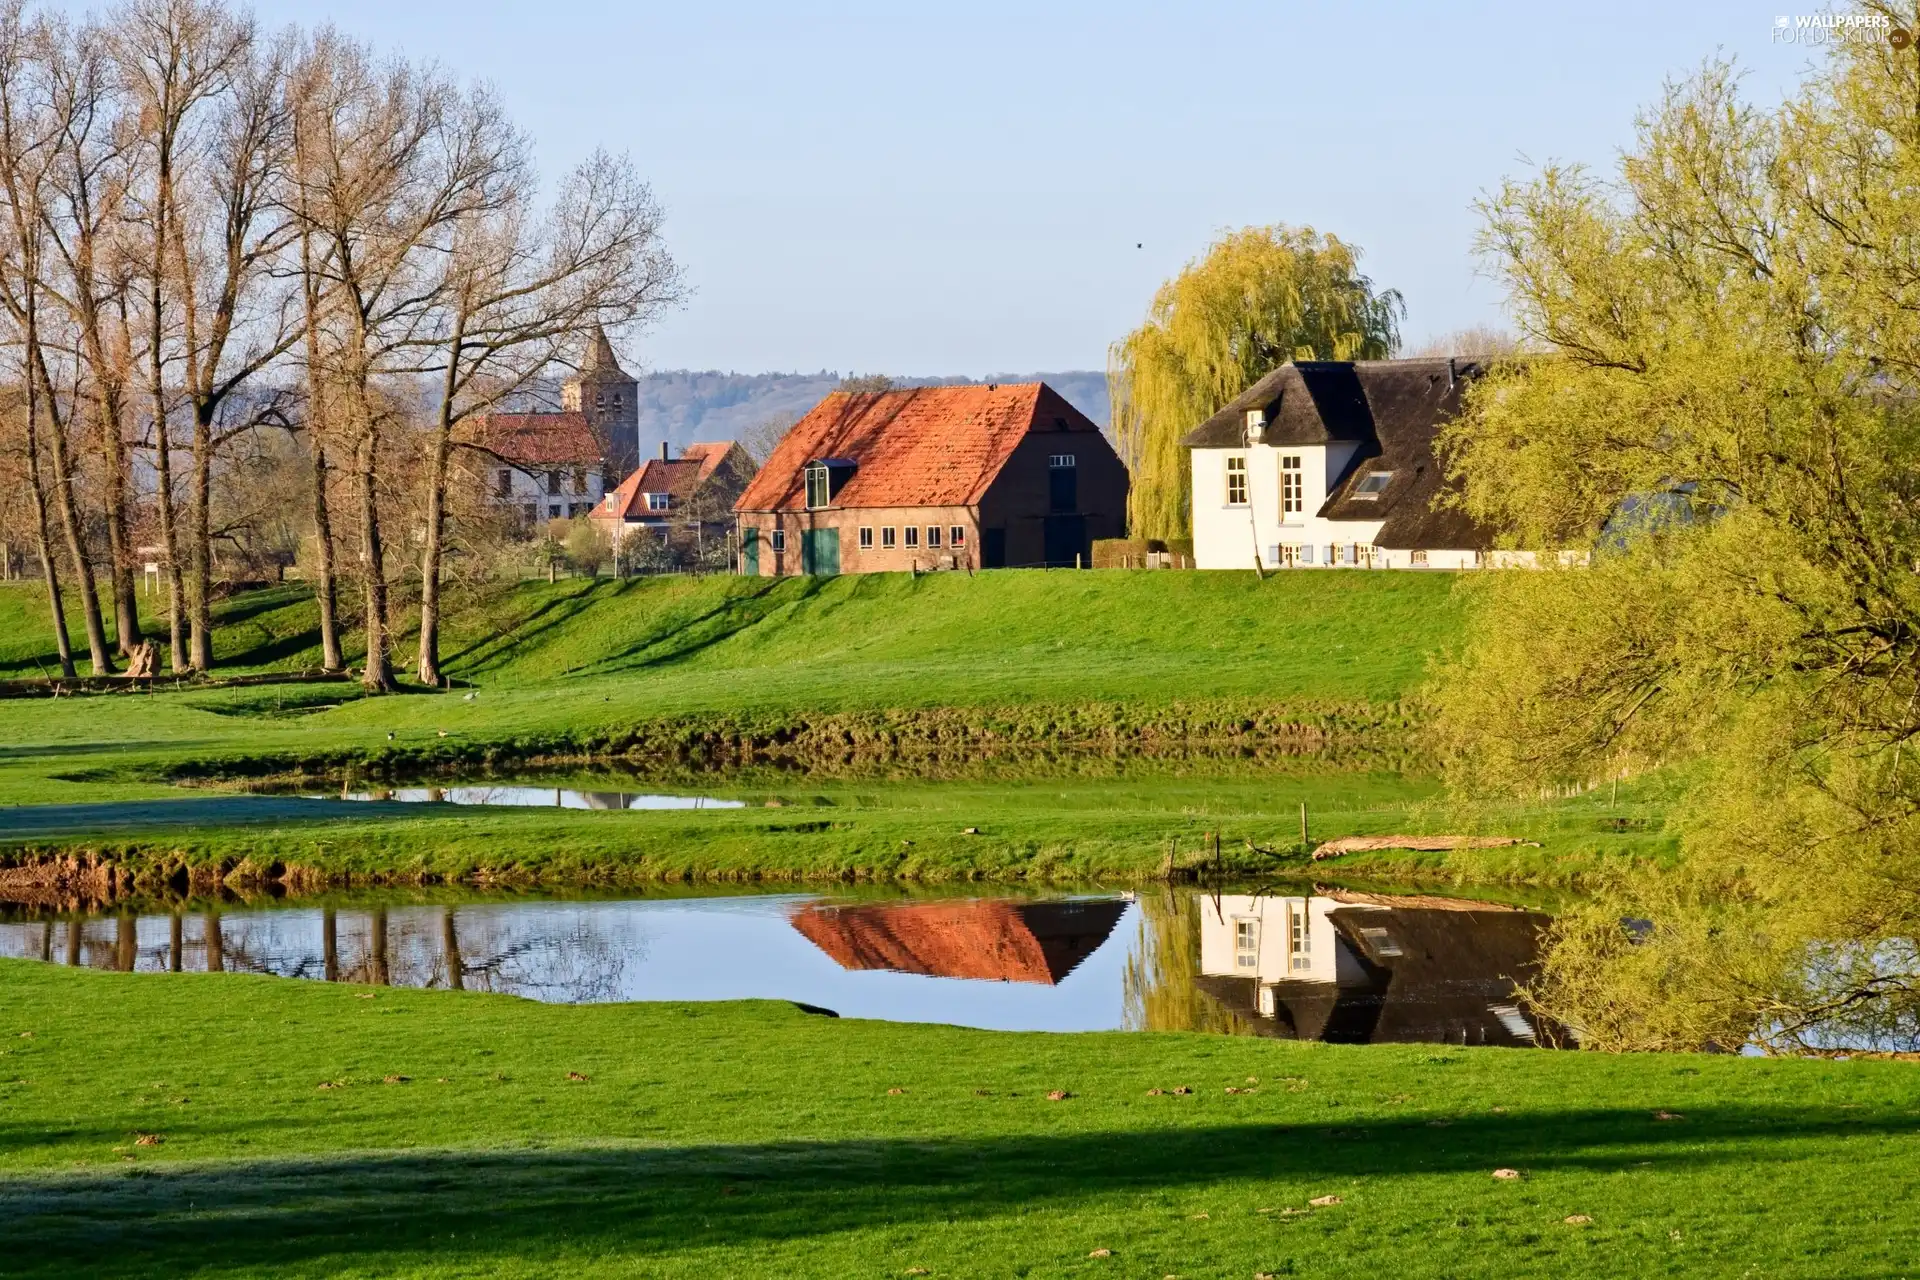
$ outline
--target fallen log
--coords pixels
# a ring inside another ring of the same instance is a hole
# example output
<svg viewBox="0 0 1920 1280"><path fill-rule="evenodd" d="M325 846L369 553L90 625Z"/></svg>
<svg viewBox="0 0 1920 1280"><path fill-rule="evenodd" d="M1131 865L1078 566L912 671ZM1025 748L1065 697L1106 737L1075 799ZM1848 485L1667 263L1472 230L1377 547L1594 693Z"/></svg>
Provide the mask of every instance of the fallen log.
<svg viewBox="0 0 1920 1280"><path fill-rule="evenodd" d="M1540 847L1540 842L1508 837L1387 835L1383 836L1349 836L1323 842L1311 852L1310 857L1316 861L1341 856L1348 853L1393 850L1428 852L1452 851L1458 849L1521 846Z"/></svg>

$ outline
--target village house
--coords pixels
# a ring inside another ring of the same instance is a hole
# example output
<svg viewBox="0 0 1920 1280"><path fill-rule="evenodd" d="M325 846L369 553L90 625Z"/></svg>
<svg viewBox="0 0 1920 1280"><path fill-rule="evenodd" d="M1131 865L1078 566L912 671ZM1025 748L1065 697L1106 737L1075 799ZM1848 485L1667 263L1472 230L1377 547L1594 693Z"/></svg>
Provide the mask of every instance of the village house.
<svg viewBox="0 0 1920 1280"><path fill-rule="evenodd" d="M489 414L476 424L473 443L488 456L484 471L487 495L495 505L509 510L529 530L548 520L588 515L602 499L604 484L602 445L589 426L584 415L573 411L517 414Z"/></svg>
<svg viewBox="0 0 1920 1280"><path fill-rule="evenodd" d="M1090 565L1092 540L1123 535L1128 484L1126 469L1096 425L1045 384L1029 383L915 388L860 394L837 392L826 397L785 435L737 503L742 572L757 575Z"/></svg>
<svg viewBox="0 0 1920 1280"><path fill-rule="evenodd" d="M1479 365L1452 358L1351 362L1295 361L1265 376L1183 439L1191 451L1192 519L1195 564L1202 569L1325 567L1463 569L1485 564L1492 544L1490 534L1460 511L1440 504L1446 479L1434 447L1439 430L1458 413L1464 384L1479 373Z"/></svg>
<svg viewBox="0 0 1920 1280"><path fill-rule="evenodd" d="M696 567L716 551L725 556L733 524L732 507L744 491L756 468L750 455L736 442L699 442L688 445L679 458L670 458L668 443L661 442L659 457L646 462L606 495L590 515L617 554L633 557L639 549L629 543L643 537L668 553L662 560Z"/></svg>
<svg viewBox="0 0 1920 1280"><path fill-rule="evenodd" d="M560 411L486 414L472 421L469 443L487 455L485 493L494 504L512 510L528 528L542 521L588 515L601 503L611 477L628 475L638 463L638 383L622 370L603 329L596 325L587 342L579 372L562 382Z"/></svg>

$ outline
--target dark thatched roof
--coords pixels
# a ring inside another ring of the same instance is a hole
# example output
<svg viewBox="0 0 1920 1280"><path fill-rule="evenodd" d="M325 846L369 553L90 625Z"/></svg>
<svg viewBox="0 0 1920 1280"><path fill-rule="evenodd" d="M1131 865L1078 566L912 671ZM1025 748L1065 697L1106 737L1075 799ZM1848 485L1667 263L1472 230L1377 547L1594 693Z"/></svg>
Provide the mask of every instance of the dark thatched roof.
<svg viewBox="0 0 1920 1280"><path fill-rule="evenodd" d="M1452 357L1349 362L1298 361L1269 373L1183 439L1190 448L1238 448L1247 446L1245 418L1248 409L1264 409L1268 423L1263 442L1274 447L1353 443L1359 445L1317 514L1330 520L1385 521L1373 544L1386 549L1486 549L1492 545L1492 535L1461 511L1443 504L1445 476L1434 449L1439 430L1458 413L1465 382L1481 373L1482 365ZM1370 497L1356 492L1364 477L1377 471L1391 473L1384 489Z"/></svg>

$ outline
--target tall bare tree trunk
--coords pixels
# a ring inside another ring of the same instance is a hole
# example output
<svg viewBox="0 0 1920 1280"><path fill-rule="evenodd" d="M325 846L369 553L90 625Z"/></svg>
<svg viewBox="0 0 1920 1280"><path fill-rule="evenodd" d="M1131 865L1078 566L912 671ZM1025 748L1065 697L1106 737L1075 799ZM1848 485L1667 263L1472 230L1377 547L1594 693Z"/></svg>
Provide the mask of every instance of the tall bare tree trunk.
<svg viewBox="0 0 1920 1280"><path fill-rule="evenodd" d="M361 559L365 593L365 629L366 649L362 685L370 692L392 692L396 688L391 665L387 586L384 577L384 554L378 508L377 462L379 447L379 430L368 414L360 438L361 453L356 466L361 522Z"/></svg>
<svg viewBox="0 0 1920 1280"><path fill-rule="evenodd" d="M55 405L52 384L42 354L36 347L31 353L49 411L48 451L52 462L55 501L70 556L73 562L80 594L93 675L109 675L115 672L108 650L92 566L87 554L64 425Z"/></svg>
<svg viewBox="0 0 1920 1280"><path fill-rule="evenodd" d="M438 663L438 627L440 616L440 580L444 534L447 475L462 345L465 339L465 307L460 308L449 344L444 383L426 485L427 515L421 566L421 615L418 648L418 676L427 686L438 686L442 679Z"/></svg>
<svg viewBox="0 0 1920 1280"><path fill-rule="evenodd" d="M130 655L143 641L133 571L134 551L130 543L127 514L127 463L118 396L101 396L99 423L104 469L105 491L103 495L110 555L110 586L114 606L118 646L122 655Z"/></svg>
<svg viewBox="0 0 1920 1280"><path fill-rule="evenodd" d="M203 674L213 668L212 629L210 603L212 585L211 578L210 495L213 445L210 415L212 406L202 406L195 412L193 489L191 499L191 559L192 577L188 592L190 632L190 661L193 668Z"/></svg>
<svg viewBox="0 0 1920 1280"><path fill-rule="evenodd" d="M63 676L71 678L77 675L64 612L64 605L57 564L53 551L47 499L41 468L38 423L38 379L30 374L27 379L27 432L28 468L36 522L37 550L42 563L51 611L51 622Z"/></svg>
<svg viewBox="0 0 1920 1280"><path fill-rule="evenodd" d="M328 501L328 464L325 448L315 437L313 448L313 518L315 533L318 580L314 586L315 596L318 603L322 650L322 667L325 672L342 671L344 663L340 645L337 615L337 577L334 560L334 545Z"/></svg>

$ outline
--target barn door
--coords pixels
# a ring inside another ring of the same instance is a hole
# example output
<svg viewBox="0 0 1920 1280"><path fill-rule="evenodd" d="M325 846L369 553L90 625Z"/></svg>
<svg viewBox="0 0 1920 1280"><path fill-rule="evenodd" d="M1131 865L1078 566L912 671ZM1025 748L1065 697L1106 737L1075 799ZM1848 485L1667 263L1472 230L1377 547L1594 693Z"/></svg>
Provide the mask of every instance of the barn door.
<svg viewBox="0 0 1920 1280"><path fill-rule="evenodd" d="M743 530L743 573L747 576L760 576L759 558L759 535L756 529Z"/></svg>
<svg viewBox="0 0 1920 1280"><path fill-rule="evenodd" d="M1049 567L1075 567L1077 557L1086 557L1090 549L1086 540L1085 517L1076 515L1047 516L1044 521L1044 559Z"/></svg>
<svg viewBox="0 0 1920 1280"><path fill-rule="evenodd" d="M837 575L840 570L839 530L835 528L825 528L804 531L802 546L802 570L805 574L826 576Z"/></svg>

